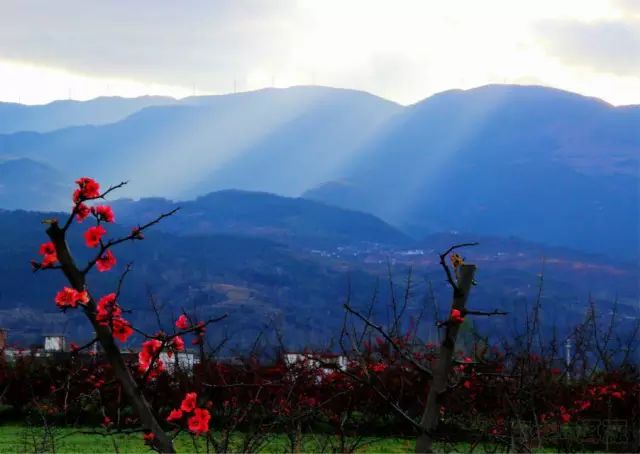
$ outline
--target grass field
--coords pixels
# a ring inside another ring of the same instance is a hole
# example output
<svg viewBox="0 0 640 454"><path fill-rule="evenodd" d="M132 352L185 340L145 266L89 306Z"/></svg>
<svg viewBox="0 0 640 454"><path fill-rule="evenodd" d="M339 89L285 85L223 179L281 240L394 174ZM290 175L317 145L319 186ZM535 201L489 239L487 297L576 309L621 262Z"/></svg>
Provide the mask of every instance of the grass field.
<svg viewBox="0 0 640 454"><path fill-rule="evenodd" d="M91 428L52 428L50 437L45 437L43 428L14 425L0 426L0 453L17 453L52 452L63 454L69 453L90 453L94 454L105 453L144 453L153 452L142 442L142 433L128 434L104 435L81 433L98 431ZM369 453L384 453L413 452L415 440L398 438L371 438L365 440L358 452ZM204 441L201 437L195 447L192 438L186 434L180 434L175 443L176 448L179 453L206 452ZM261 451L266 452L283 453L287 451L287 437L279 434L271 436ZM322 444L326 445L327 439L310 436L305 436L303 444L305 452L322 452ZM332 452L325 447L324 452Z"/></svg>

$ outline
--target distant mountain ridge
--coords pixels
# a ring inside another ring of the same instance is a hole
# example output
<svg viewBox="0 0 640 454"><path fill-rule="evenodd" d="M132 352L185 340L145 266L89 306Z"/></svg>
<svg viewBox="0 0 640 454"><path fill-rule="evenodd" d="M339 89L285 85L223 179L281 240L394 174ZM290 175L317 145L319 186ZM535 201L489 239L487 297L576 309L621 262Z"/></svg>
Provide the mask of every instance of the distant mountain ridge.
<svg viewBox="0 0 640 454"><path fill-rule="evenodd" d="M86 101L64 100L56 101L42 105L27 105L15 103L0 102L0 134L30 131L43 133L72 126L93 125L107 124L119 121L133 113L150 106L175 104L176 100L170 97L156 96L143 96L135 98L109 97L101 97Z"/></svg>
<svg viewBox="0 0 640 454"><path fill-rule="evenodd" d="M45 210L53 206L61 206L69 201L68 189L70 177L50 165L27 158L19 158L4 160L0 159L0 207L7 209L18 209L26 207L35 210Z"/></svg>
<svg viewBox="0 0 640 454"><path fill-rule="evenodd" d="M271 240L311 248L335 247L341 245L353 245L374 244L398 246L410 244L411 239L398 230L372 215L356 211L344 209L305 199L283 197L272 194L233 190L226 190L208 194L191 201L174 202L160 198L151 198L135 201L122 199L116 200L111 204L118 214L117 222L129 225L135 225L153 217L155 213L166 212L180 206L179 215L165 220L158 229L180 235L233 234L267 238Z"/></svg>
<svg viewBox="0 0 640 454"><path fill-rule="evenodd" d="M416 238L432 232L455 230L491 235L515 235L535 241L631 258L640 256L639 248L640 106L614 107L600 100L546 87L490 85L469 90L450 90L405 108L363 92L317 87L298 87L210 97L188 98L176 104L148 107L110 125L72 127L44 134L26 133L0 135L0 159L26 158L74 175L90 175L105 183L131 179L136 189L124 196L160 196L172 199L192 199L208 192L232 188L298 196L373 214ZM4 190L19 192L19 185Z"/></svg>

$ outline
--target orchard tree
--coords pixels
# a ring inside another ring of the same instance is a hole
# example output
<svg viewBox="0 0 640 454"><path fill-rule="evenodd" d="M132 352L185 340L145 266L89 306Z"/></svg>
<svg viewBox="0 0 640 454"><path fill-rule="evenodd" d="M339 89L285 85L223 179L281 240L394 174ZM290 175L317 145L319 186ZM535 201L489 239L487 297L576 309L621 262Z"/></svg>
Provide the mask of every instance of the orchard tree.
<svg viewBox="0 0 640 454"><path fill-rule="evenodd" d="M144 231L177 212L178 208L160 215L146 224L133 227L128 235L107 240L107 226L115 222L115 214L109 205L91 203L100 200L104 200L107 195L126 184L126 181L102 191L98 182L88 177L82 177L76 181L77 187L73 193L73 207L67 219L61 224L56 218L43 221L47 226L46 233L51 241L41 244L39 250L42 260L32 262L33 271L61 270L68 282L54 297L54 302L61 311L82 310L95 332L95 339L84 346L73 348L76 352L98 342L119 383L138 416L145 434L144 441L154 450L170 453L175 452L171 436L164 431L143 392L145 383L154 379L166 369L159 356L165 350L169 355L185 350L183 336L190 334L194 335L193 344L202 343L207 325L222 318L199 321L192 320L184 313L175 322L175 328L172 334L161 332L149 334L133 326L124 316L126 312L120 304L120 292L124 277L129 270L128 265L120 277L116 291L101 296L93 293L88 284L88 276L94 269L100 273L108 272L114 269L118 262L112 249L128 241L139 241L144 239ZM185 425L192 434L199 435L209 431L210 413L206 408L199 408L196 393L187 393L181 405L164 418L176 426L174 437ZM85 246L96 251L92 259L82 266L76 263L67 243L67 236L75 222L79 224L92 224L83 231ZM138 357L137 369L132 374L123 359L118 343L126 342L135 332L144 339Z"/></svg>
<svg viewBox="0 0 640 454"><path fill-rule="evenodd" d="M476 243L464 243L454 245L440 255L440 262L453 293L452 303L446 320L438 322L438 327L443 329L440 345L436 355L433 346L424 347L415 344L417 328L423 313L406 334L402 333L403 317L406 313L409 294L407 289L404 301L399 303L392 294L391 306L392 318L386 327L372 320L374 300L365 313L356 310L348 301L344 306L346 314L340 342L344 353L357 359L358 369L342 371L353 380L370 387L379 398L386 402L389 408L396 413L418 433L415 450L420 453L433 451L433 444L444 409L443 403L454 375L466 367L463 363L470 362L471 358L461 359L455 350L460 327L468 315L486 316L507 315L501 311L486 312L468 309L466 305L472 287L475 283L476 265L465 263L463 258L455 252L459 248L478 245ZM406 391L413 389L409 384L423 383L427 391L426 401L422 402L419 395L409 396ZM420 418L414 417L415 407L409 411L404 403L408 400L416 402L416 397L422 407ZM400 382L403 386L391 386L383 379L393 370L397 375L396 383ZM374 356L370 339L372 335L376 337L378 352ZM358 321L363 328L359 333L354 323L347 323L349 316ZM448 257L454 270L446 262Z"/></svg>

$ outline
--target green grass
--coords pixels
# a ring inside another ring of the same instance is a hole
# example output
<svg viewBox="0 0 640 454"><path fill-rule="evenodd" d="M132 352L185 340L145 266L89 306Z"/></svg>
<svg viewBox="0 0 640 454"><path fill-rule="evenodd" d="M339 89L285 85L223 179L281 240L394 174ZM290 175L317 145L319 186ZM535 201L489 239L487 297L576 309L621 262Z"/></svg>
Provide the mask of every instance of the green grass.
<svg viewBox="0 0 640 454"><path fill-rule="evenodd" d="M32 427L16 425L0 427L0 453L15 453L52 452L61 454L82 453L98 454L103 453L146 453L153 452L143 443L141 433L129 434L102 435L80 433L84 431L101 431L100 429L82 428L75 429L69 428L53 428L51 432L52 436L45 439L43 429L39 427ZM370 453L387 453L414 452L414 440L398 438L368 438L357 452ZM289 440L282 434L271 435L260 452L286 453ZM303 452L320 452L322 444L327 442L326 438L305 435L303 442ZM180 453L189 453L196 452L192 438L187 434L181 434L175 441L176 450ZM202 453L206 452L203 438L199 438L197 450ZM234 437L235 442L240 442L241 433ZM329 448L324 452L331 452Z"/></svg>
<svg viewBox="0 0 640 454"><path fill-rule="evenodd" d="M31 427L23 425L0 425L0 453L14 453L18 454L35 453L49 453L64 454L87 453L95 454L112 453L128 454L133 453L152 453L153 451L143 444L142 433L120 434L111 434L100 428L53 428L49 440L43 437L44 431L42 427ZM415 438L389 438L369 438L361 440L357 453L405 453L414 452ZM196 437L197 447L194 446L192 437L186 433L181 433L174 443L177 453L206 453L204 437ZM303 453L332 452L327 436L305 434L303 441ZM288 438L282 434L271 434L259 451L266 453L282 453L291 452ZM470 452L471 447L468 443L460 442L451 444L435 444L435 452ZM243 433L234 433L231 450L239 451ZM495 451L496 446L478 445L472 452ZM546 448L532 450L537 453L557 452L557 449ZM81 433L84 432L99 432L103 434L95 433ZM220 434L216 432L215 437L219 438ZM209 452L216 452L212 447ZM337 447L337 439L333 440ZM505 449L497 449L498 453Z"/></svg>

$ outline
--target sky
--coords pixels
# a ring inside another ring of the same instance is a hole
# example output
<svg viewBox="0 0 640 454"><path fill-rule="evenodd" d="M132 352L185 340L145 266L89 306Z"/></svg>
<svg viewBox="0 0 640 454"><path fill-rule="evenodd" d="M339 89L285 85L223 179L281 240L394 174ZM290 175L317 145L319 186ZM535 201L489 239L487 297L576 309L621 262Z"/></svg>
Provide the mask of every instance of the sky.
<svg viewBox="0 0 640 454"><path fill-rule="evenodd" d="M640 104L640 0L229 0L185 1L153 0L0 0L0 101L40 104L59 99L89 99L101 96L138 96L150 94L178 97L301 85L322 85L363 90L403 104L410 104L447 89L468 88L492 83L541 84L597 97L616 105Z"/></svg>

